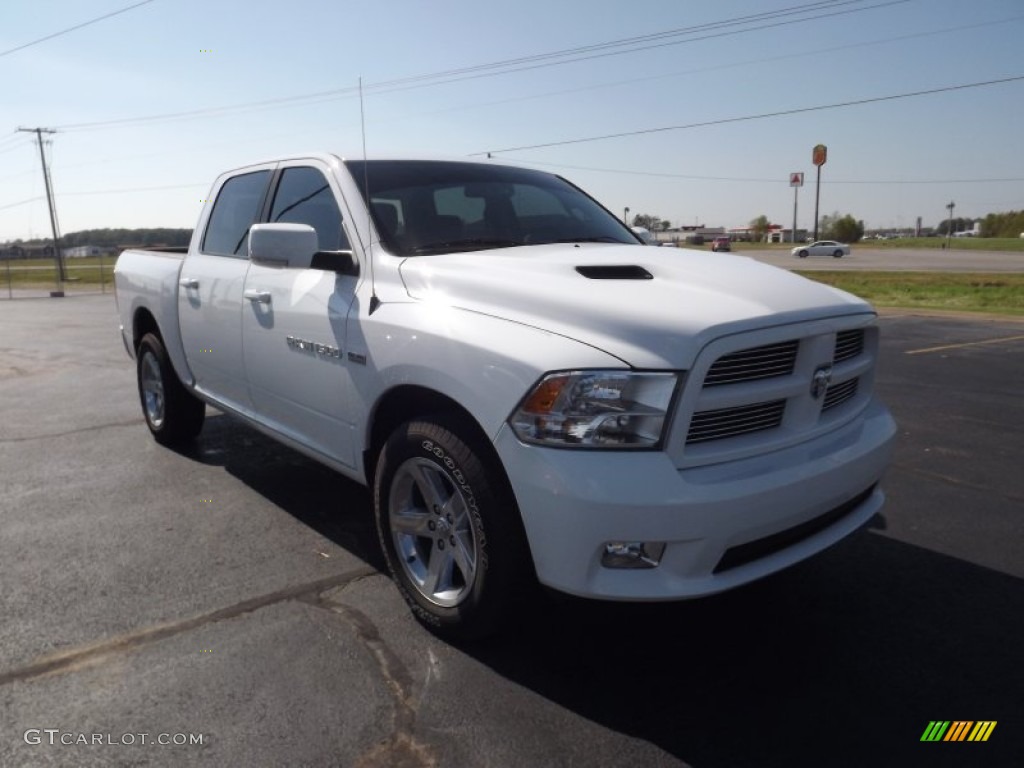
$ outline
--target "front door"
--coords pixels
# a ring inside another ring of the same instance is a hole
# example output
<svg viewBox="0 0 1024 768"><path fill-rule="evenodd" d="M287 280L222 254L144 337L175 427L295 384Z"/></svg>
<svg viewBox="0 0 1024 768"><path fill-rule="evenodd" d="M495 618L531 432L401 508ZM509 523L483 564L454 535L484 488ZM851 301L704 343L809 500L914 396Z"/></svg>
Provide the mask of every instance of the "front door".
<svg viewBox="0 0 1024 768"><path fill-rule="evenodd" d="M359 278L319 269L298 269L251 262L245 281L242 332L245 368L255 411L272 427L346 466L354 466L351 384L345 352L345 324ZM349 250L350 246L329 171L307 163L283 167L273 198L268 222L307 223L317 231L320 251Z"/></svg>

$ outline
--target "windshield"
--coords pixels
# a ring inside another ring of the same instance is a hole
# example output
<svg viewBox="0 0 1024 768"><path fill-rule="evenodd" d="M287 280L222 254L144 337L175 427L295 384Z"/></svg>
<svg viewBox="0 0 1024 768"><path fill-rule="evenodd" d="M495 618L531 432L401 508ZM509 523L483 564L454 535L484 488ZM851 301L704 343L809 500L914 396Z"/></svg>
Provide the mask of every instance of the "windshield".
<svg viewBox="0 0 1024 768"><path fill-rule="evenodd" d="M600 242L640 245L635 235L601 205L561 177L534 170L469 162L419 161L347 161L346 164L364 198L368 185L371 216L387 250L399 255L413 256L560 242Z"/></svg>

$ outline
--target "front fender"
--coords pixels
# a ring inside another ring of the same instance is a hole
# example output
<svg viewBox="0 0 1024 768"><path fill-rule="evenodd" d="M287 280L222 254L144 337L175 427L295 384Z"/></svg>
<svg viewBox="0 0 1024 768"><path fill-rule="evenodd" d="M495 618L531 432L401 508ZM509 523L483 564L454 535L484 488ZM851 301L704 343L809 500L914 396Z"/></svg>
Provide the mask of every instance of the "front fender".
<svg viewBox="0 0 1024 768"><path fill-rule="evenodd" d="M432 390L459 403L479 424L492 441L513 409L544 373L555 370L598 368L625 368L624 362L602 351L573 339L515 322L450 307L439 307L421 303L384 304L373 314L350 326L348 352L365 355L366 365L350 365L357 401L354 411L360 416L356 434L364 434L364 447L369 444L369 417L381 395L398 386L413 385Z"/></svg>

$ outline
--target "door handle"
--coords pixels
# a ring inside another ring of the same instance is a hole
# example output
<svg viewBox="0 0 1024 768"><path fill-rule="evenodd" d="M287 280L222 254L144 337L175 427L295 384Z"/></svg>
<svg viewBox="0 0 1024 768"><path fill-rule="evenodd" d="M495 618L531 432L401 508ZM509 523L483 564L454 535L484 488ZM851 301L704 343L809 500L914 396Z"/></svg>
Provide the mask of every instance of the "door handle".
<svg viewBox="0 0 1024 768"><path fill-rule="evenodd" d="M179 281L179 285L187 290L190 289L199 289L199 281L194 278L184 278Z"/></svg>
<svg viewBox="0 0 1024 768"><path fill-rule="evenodd" d="M267 304L271 303L271 294L267 291L262 291L251 289L244 291L244 298L256 302Z"/></svg>

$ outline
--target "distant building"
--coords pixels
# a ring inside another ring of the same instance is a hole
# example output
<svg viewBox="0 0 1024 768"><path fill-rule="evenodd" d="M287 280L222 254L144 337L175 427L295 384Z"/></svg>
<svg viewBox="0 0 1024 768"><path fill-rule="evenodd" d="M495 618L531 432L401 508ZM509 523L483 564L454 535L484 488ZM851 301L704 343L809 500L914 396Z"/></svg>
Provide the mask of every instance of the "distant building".
<svg viewBox="0 0 1024 768"><path fill-rule="evenodd" d="M685 225L654 233L659 242L675 244L702 244L707 240L724 235L726 230L722 227L709 227L699 225Z"/></svg>
<svg viewBox="0 0 1024 768"><path fill-rule="evenodd" d="M749 227L730 228L727 233L731 240L743 242L758 242L779 243L792 242L793 229L776 224L771 224L763 237L756 237L754 230ZM796 241L803 242L807 239L807 230L798 228L796 232Z"/></svg>
<svg viewBox="0 0 1024 768"><path fill-rule="evenodd" d="M98 256L102 254L102 249L97 246L85 245L83 246L77 246L63 249L64 256L70 258L77 258L94 256Z"/></svg>
<svg viewBox="0 0 1024 768"><path fill-rule="evenodd" d="M10 260L19 259L32 259L53 258L54 253L52 245L4 245L0 247L0 259Z"/></svg>

